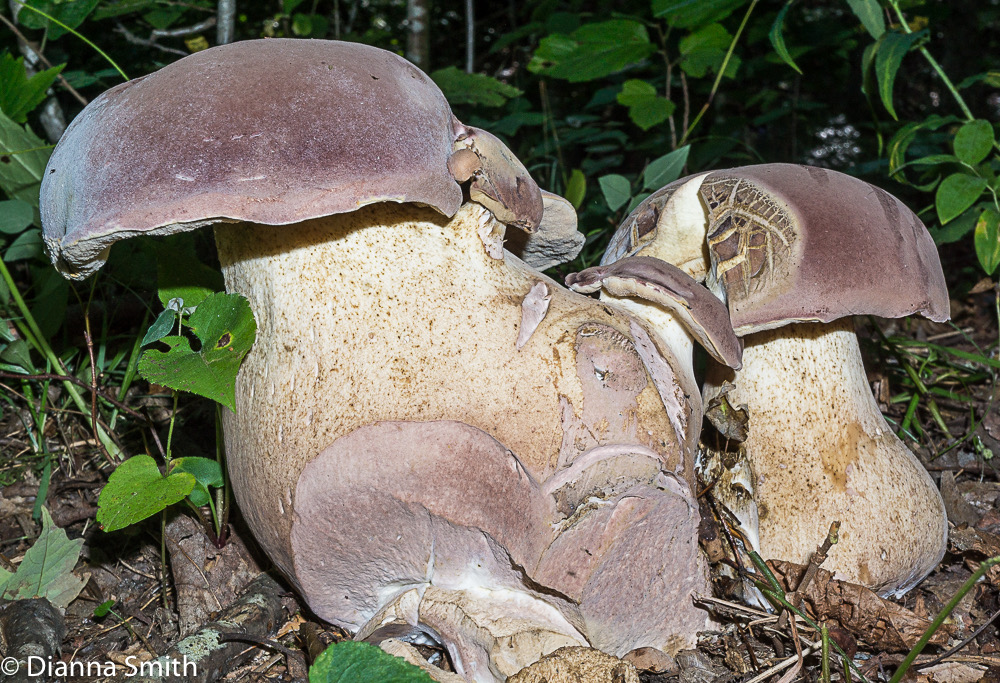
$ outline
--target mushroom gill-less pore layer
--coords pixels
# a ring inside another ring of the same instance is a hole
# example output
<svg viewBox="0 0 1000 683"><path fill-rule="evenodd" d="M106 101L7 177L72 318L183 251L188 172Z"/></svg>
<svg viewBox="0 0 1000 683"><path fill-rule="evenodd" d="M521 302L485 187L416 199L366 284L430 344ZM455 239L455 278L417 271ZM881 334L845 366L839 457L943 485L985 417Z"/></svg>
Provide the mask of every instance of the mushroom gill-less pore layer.
<svg viewBox="0 0 1000 683"><path fill-rule="evenodd" d="M411 583L509 587L512 581L534 586L536 573L561 609L581 612L570 619L587 632L589 620L613 647L682 647L706 621L691 603L691 593L708 589L694 542L697 516L685 481L691 477L691 449L698 427L690 399L698 390L673 372L677 361L626 314L570 292L493 248L500 225L480 206L468 203L450 221L433 211L408 205L382 204L276 231L266 226L224 225L215 228L227 289L247 296L258 321L258 339L236 379L236 413L224 416L229 466L237 498L259 542L320 616L355 630ZM610 514L605 530L583 532L577 545L590 564L576 568L551 559L573 553L553 540L580 529L593 510ZM615 603L590 620L587 606L607 599L590 593L597 584L618 587ZM371 557L350 592L339 590L350 571L337 557ZM640 542L661 549L643 565L623 561L641 552ZM359 550L374 535L392 545L370 555ZM350 520L324 511L340 495ZM340 472L349 454L362 459ZM684 546L671 558L670 546ZM663 479L675 471L680 481Z"/></svg>
<svg viewBox="0 0 1000 683"><path fill-rule="evenodd" d="M905 592L937 565L945 550L947 527L943 504L931 477L885 422L869 390L851 318L828 324L796 324L746 337L741 371L712 367L705 387L706 400L717 393L725 379L735 384L727 397L733 405L746 404L750 415L749 437L743 445L754 472L759 506L761 556L805 563L810 552L824 540L833 521L841 521L839 542L832 548L824 567L847 579L888 594Z"/></svg>

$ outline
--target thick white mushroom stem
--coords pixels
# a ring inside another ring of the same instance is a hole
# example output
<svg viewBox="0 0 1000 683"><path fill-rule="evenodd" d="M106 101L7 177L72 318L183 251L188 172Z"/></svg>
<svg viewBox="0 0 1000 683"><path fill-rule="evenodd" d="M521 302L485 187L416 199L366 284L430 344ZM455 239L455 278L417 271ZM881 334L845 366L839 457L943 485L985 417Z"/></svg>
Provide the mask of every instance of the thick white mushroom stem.
<svg viewBox="0 0 1000 683"><path fill-rule="evenodd" d="M715 395L726 378L736 386L729 394L731 404L746 403L750 411L749 438L744 445L756 476L760 523L761 556L805 564L811 551L825 539L832 521L841 521L840 538L823 566L843 578L869 586L884 595L901 594L910 589L940 561L946 546L947 523L940 495L927 472L887 425L870 391L851 318L827 324L800 323L746 337L741 371L712 366L706 385L705 400Z"/></svg>

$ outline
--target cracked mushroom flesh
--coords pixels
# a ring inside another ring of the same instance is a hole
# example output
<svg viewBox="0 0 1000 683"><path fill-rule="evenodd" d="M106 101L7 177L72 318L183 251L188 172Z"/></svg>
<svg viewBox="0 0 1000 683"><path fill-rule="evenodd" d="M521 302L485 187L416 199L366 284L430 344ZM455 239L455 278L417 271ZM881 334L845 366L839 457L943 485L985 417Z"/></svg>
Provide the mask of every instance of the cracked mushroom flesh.
<svg viewBox="0 0 1000 683"><path fill-rule="evenodd" d="M56 267L79 278L101 266L113 241L141 234L167 234L213 224L227 288L249 299L259 334L236 379L236 412L223 415L228 465L236 499L259 543L318 615L366 638L432 638L447 645L459 673L475 681L499 680L560 646L589 644L619 656L644 645L672 652L690 646L707 619L690 598L708 590L706 569L696 547L698 512L689 487L699 420L697 387L686 379L673 355L633 317L566 290L502 249L506 224L543 233L548 225L536 184L496 138L457 123L436 85L406 61L372 47L324 41L246 41L200 52L100 96L74 121L52 156L41 191L45 239ZM469 183L470 203L456 178Z"/></svg>
<svg viewBox="0 0 1000 683"><path fill-rule="evenodd" d="M904 593L936 565L944 552L947 528L941 496L925 469L886 424L868 387L851 316L858 314L898 317L919 313L937 322L948 319L949 301L935 245L916 215L884 190L840 173L807 166L772 164L724 170L685 178L651 195L626 219L605 255L605 264L637 256L654 256L675 264L707 284L728 306L734 328L744 339L743 366L739 371L712 364L704 391L706 402L719 394L729 380L728 401L749 409L749 434L742 447L753 473L752 481L759 519L759 549L764 557L804 562L826 535L832 521L841 521L840 540L823 566L888 595Z"/></svg>

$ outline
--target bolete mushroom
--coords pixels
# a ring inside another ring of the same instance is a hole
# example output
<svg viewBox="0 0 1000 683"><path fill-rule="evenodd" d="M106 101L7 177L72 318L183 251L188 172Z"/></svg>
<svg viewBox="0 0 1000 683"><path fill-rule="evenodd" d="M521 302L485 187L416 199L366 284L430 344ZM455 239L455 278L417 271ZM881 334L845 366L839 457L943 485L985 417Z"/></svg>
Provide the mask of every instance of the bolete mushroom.
<svg viewBox="0 0 1000 683"><path fill-rule="evenodd" d="M940 322L948 318L949 302L937 251L921 221L895 197L872 185L837 172L807 166L768 164L713 172L685 178L649 196L623 223L604 258L625 271L631 256L653 256L672 262L707 284L728 306L735 331L744 337L743 368L735 371L713 364L705 386L706 401L719 394L725 381L733 383L727 399L749 407L749 436L743 445L753 471L762 556L804 562L826 535L832 521L841 521L840 539L824 566L887 595L904 593L934 567L944 553L947 527L941 497L926 471L886 424L868 387L851 316L865 314L895 318L918 313Z"/></svg>
<svg viewBox="0 0 1000 683"><path fill-rule="evenodd" d="M619 656L644 645L672 652L691 645L708 617L692 605L691 594L707 590L707 572L696 550L697 509L689 485L700 416L695 410L698 388L683 377L672 354L626 314L566 290L502 249L505 223L541 233L565 220L546 219L536 183L497 138L457 122L440 91L422 72L392 53L361 45L323 41L246 41L200 52L99 96L72 124L50 160L41 192L45 239L56 267L77 278L98 269L113 241L138 234L167 234L213 224L227 289L247 296L258 323L257 340L236 378L236 412L223 414L228 465L236 500L260 544L318 615L367 639L432 637L447 645L459 674L476 681L499 680L560 646L592 644ZM574 249L571 237L552 240L558 253ZM463 180L472 201L463 202Z"/></svg>

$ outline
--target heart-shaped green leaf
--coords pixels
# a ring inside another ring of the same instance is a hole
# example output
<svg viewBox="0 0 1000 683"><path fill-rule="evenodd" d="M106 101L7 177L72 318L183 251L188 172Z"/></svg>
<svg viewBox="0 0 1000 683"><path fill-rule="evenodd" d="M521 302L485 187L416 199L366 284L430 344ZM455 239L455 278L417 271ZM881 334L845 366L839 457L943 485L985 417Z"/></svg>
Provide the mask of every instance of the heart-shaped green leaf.
<svg viewBox="0 0 1000 683"><path fill-rule="evenodd" d="M97 520L103 529L108 532L120 529L145 519L188 496L194 488L196 480L192 474L185 472L173 473L167 476L162 475L153 459L147 455L137 455L123 462L115 469L99 496Z"/></svg>
<svg viewBox="0 0 1000 683"><path fill-rule="evenodd" d="M188 497L194 505L199 506L209 505L210 499L209 487L218 488L224 486L224 479L221 467L217 461L199 457L187 457L171 460L171 472L186 472L194 476L197 482Z"/></svg>
<svg viewBox="0 0 1000 683"><path fill-rule="evenodd" d="M318 657L309 671L309 683L432 683L430 676L419 668L368 643L349 641L343 641L331 645Z"/></svg>
<svg viewBox="0 0 1000 683"><path fill-rule="evenodd" d="M167 352L151 349L143 353L138 366L140 375L149 381L178 390L187 391L212 399L235 411L235 380L241 361L254 343L256 326L247 300L239 295L218 293L207 297L189 317L189 326L201 344L200 351L193 351L187 337L175 336L163 337L160 341L169 347Z"/></svg>

